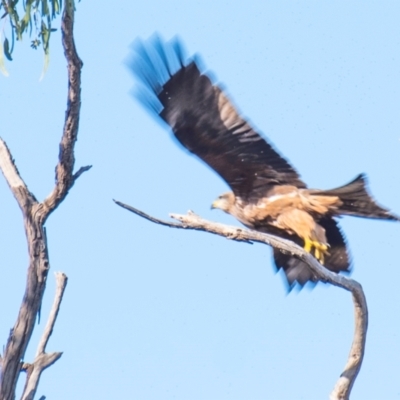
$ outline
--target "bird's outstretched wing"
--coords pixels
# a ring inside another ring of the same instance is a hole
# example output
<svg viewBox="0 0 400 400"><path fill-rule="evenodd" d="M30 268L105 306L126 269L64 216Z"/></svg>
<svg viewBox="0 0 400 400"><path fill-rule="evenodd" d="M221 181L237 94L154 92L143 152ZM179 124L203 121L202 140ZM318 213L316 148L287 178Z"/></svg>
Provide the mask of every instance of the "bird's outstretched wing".
<svg viewBox="0 0 400 400"><path fill-rule="evenodd" d="M137 42L134 46L135 54L130 65L132 70L139 78L142 83L142 88L139 99L158 114L172 129L176 137L182 145L209 165L227 182L237 196L250 200L260 198L273 185L291 185L304 188L304 184L297 173L284 158L280 156L266 140L252 128L245 118L240 115L224 92L217 86L213 84L208 76L200 71L199 63L194 60L185 63L182 48L178 41L163 42L157 35L145 42Z"/></svg>

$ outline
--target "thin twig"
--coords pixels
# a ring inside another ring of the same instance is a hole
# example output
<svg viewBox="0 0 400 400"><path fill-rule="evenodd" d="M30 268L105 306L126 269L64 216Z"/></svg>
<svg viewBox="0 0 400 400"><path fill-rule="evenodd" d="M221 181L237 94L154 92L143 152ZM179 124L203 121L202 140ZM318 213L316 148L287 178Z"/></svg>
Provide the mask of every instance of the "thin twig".
<svg viewBox="0 0 400 400"><path fill-rule="evenodd" d="M65 273L57 272L55 273L56 279L56 292L52 308L50 312L48 320L40 341L37 350L35 359L33 363L27 366L23 366L27 373L27 377L23 394L20 400L33 400L38 386L41 374L44 370L58 360L62 356L61 352L45 354L46 347L54 328L55 323L58 315L61 303L68 279Z"/></svg>
<svg viewBox="0 0 400 400"><path fill-rule="evenodd" d="M44 353L49 339L52 333L59 310L64 293L68 280L67 276L61 272L55 272L56 282L56 293L53 305L43 334L37 350L36 357Z"/></svg>
<svg viewBox="0 0 400 400"><path fill-rule="evenodd" d="M170 227L177 228L181 228L183 227L181 223L173 223L169 221L164 221L151 216L133 207L123 203L116 200L112 200L121 207L126 209L138 215L143 218L148 220L154 223Z"/></svg>
<svg viewBox="0 0 400 400"><path fill-rule="evenodd" d="M169 214L172 218L180 221L180 223L170 222L153 217L139 210L121 202L114 200L116 204L133 213L154 223L175 228L186 229L192 229L212 233L232 240L249 243L257 242L266 244L297 257L304 261L318 278L323 281L346 290L352 293L353 300L355 311L355 328L353 341L348 359L345 367L330 396L330 400L347 400L361 367L365 350L367 327L368 329L368 312L366 300L362 287L357 281L332 272L323 267L317 260L294 242L268 234L242 228L234 227L208 221L191 212L185 215L177 214Z"/></svg>

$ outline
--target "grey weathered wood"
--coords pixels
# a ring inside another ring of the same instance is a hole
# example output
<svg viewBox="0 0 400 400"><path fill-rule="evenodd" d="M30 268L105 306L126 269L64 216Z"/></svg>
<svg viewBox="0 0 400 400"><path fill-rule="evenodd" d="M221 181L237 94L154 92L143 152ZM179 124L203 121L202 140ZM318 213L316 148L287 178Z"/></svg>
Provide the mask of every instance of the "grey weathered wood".
<svg viewBox="0 0 400 400"><path fill-rule="evenodd" d="M59 159L56 169L56 183L52 192L43 202L39 202L29 190L18 171L6 143L0 139L0 168L23 213L25 231L28 245L29 261L26 287L18 317L8 339L3 356L0 360L0 400L13 400L15 396L15 390L21 367L21 361L24 357L41 305L49 268L49 263L46 233L44 224L49 216L65 198L78 177L91 166L82 167L74 175L74 145L77 139L81 101L80 96L81 74L82 63L77 54L73 37L74 5L72 0L65 0L62 18L62 43L68 66L68 90L67 107L63 132L59 149ZM36 367L40 364L42 369L46 367L60 357L61 353L54 353L48 357L42 356L37 360Z"/></svg>
<svg viewBox="0 0 400 400"><path fill-rule="evenodd" d="M173 228L184 229L191 229L203 231L215 234L233 240L248 243L258 242L266 244L285 252L289 253L301 259L306 262L312 271L320 280L341 288L351 292L355 311L354 315L355 323L355 329L352 344L346 365L330 396L330 400L345 400L349 399L350 393L361 367L365 349L367 329L368 327L368 312L366 300L362 287L357 281L334 273L328 270L320 264L316 259L295 243L272 235L237 227L226 225L205 220L190 211L186 215L174 214L169 214L172 218L179 221L179 223L171 222L159 219L151 216L139 210L121 202L114 200L116 204L152 222Z"/></svg>
<svg viewBox="0 0 400 400"><path fill-rule="evenodd" d="M33 400L37 390L41 373L55 362L62 356L62 352L50 353L45 352L48 341L53 331L54 327L68 279L64 273L58 272L56 274L56 292L52 308L50 312L48 320L40 341L37 350L35 358L32 364L25 364L21 367L27 374L26 381L23 393L20 400Z"/></svg>

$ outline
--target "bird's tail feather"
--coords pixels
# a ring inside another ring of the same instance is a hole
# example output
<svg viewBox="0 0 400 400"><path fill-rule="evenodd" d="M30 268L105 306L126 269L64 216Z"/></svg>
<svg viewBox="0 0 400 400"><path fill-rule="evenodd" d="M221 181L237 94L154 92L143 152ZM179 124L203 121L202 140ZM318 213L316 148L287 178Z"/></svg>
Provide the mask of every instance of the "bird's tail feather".
<svg viewBox="0 0 400 400"><path fill-rule="evenodd" d="M366 185L367 181L365 174L360 174L351 182L341 187L325 191L318 191L318 195L338 196L342 202L342 204L338 209L338 214L372 218L400 221L400 217L399 217L392 213L387 209L377 204L370 194L368 193Z"/></svg>

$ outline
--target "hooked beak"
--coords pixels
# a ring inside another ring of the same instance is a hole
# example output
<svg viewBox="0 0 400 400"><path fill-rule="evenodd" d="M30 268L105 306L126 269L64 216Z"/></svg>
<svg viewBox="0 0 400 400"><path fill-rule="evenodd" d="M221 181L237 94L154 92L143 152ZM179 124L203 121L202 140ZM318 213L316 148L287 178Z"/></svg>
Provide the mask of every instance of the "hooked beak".
<svg viewBox="0 0 400 400"><path fill-rule="evenodd" d="M210 208L211 210L219 208L219 204L218 199L216 200L212 203Z"/></svg>

